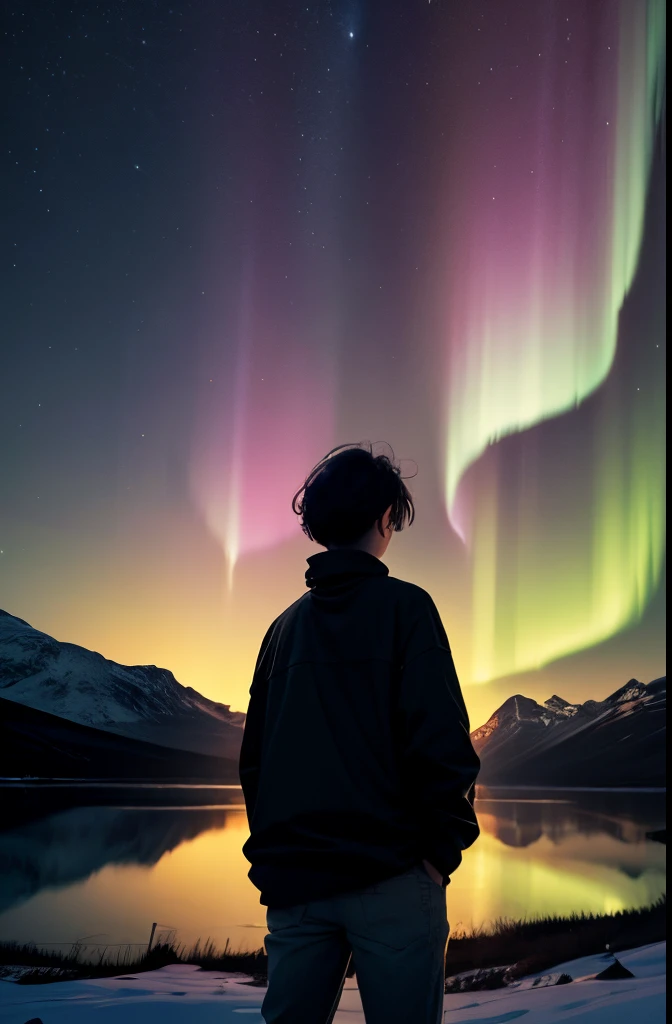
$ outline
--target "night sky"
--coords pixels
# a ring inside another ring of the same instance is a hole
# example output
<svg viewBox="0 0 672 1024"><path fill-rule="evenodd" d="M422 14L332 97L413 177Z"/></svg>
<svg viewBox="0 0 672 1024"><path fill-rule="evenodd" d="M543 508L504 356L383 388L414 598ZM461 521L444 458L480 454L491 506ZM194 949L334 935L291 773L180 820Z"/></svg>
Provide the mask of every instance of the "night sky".
<svg viewBox="0 0 672 1024"><path fill-rule="evenodd" d="M4 284L0 408L3 448L3 495L0 512L0 606L60 640L81 644L123 663L167 666L181 682L244 711L258 645L270 621L304 591L305 557L316 550L301 533L290 500L312 465L337 444L362 440L391 443L417 502L417 523L393 539L386 560L391 572L429 589L442 613L475 726L512 692L579 700L604 697L633 676L645 681L664 672L664 172L665 9L662 0L303 0L94 3L34 1L5 10L3 209Z"/></svg>

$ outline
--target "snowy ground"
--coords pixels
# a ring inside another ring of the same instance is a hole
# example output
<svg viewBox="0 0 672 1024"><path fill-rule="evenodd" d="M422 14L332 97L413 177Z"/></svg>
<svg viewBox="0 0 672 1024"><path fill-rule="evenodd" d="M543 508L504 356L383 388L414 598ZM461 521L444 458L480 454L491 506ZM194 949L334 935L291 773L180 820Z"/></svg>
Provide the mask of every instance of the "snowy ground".
<svg viewBox="0 0 672 1024"><path fill-rule="evenodd" d="M64 982L40 986L19 986L11 982L0 982L0 1018L4 1024L24 1024L35 1016L47 1024L153 1024L235 1024L242 1021L264 1024L259 1009L266 989L242 984L244 976L217 972L205 972L194 966L178 965L148 973L91 981ZM663 1024L665 1013L665 942L617 954L620 961L636 976L631 979L601 982L589 979L611 962L607 956L596 956L570 962L552 968L572 975L574 984L533 991L511 990L445 996L444 1024L504 1024L521 1019L526 1024L554 1024L563 1020L579 1024ZM365 1024L354 978L347 983L334 1024Z"/></svg>

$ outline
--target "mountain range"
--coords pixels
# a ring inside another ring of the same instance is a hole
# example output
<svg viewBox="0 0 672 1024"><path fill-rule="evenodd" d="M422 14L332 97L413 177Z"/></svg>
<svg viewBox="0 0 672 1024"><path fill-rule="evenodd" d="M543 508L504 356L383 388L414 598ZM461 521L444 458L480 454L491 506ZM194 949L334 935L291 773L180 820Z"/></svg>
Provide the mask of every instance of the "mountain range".
<svg viewBox="0 0 672 1024"><path fill-rule="evenodd" d="M214 757L238 758L246 714L231 711L229 706L208 699L189 686L182 686L169 670L150 665L129 667L121 665L83 647L59 641L35 629L23 620L0 610L0 697L84 726L140 741Z"/></svg>
<svg viewBox="0 0 672 1024"><path fill-rule="evenodd" d="M6 612L0 611L0 775L95 778L199 778L234 782L246 715L213 701L177 681L170 671L152 665L126 667L78 645L60 642ZM665 786L666 680L663 676L647 684L633 679L602 701L569 702L556 695L541 704L520 694L510 697L471 737L482 763L479 783L484 786L649 787Z"/></svg>
<svg viewBox="0 0 672 1024"><path fill-rule="evenodd" d="M0 699L0 779L121 780L226 784L239 784L237 759L214 756L125 737L110 731L88 727L11 700ZM3 792L3 809L7 797Z"/></svg>
<svg viewBox="0 0 672 1024"><path fill-rule="evenodd" d="M666 715L666 676L645 684L633 678L603 701L589 700L583 703L571 703L556 695L542 704L519 694L508 698L485 724L472 733L472 741L482 763L479 781L482 785L561 787L665 787Z"/></svg>

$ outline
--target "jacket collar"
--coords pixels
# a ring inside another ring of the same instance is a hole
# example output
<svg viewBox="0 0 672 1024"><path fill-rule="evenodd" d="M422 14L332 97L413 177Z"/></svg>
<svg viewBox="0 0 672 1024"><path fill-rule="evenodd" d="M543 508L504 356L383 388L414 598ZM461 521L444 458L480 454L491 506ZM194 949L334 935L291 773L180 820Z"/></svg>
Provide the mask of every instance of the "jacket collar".
<svg viewBox="0 0 672 1024"><path fill-rule="evenodd" d="M318 553L307 558L309 567L305 574L307 586L311 588L315 586L328 586L342 582L345 578L389 575L389 569L382 561L375 556L361 549L331 549Z"/></svg>

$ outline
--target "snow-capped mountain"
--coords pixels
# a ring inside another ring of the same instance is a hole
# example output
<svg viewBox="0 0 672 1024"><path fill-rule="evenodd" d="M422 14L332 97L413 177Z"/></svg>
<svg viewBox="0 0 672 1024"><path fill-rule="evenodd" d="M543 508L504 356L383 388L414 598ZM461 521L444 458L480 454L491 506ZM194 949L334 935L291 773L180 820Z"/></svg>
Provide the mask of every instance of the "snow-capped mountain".
<svg viewBox="0 0 672 1024"><path fill-rule="evenodd" d="M35 629L23 620L0 610L0 696L79 724L105 730L126 737L221 757L236 757L239 753L245 718L244 713L231 711L229 706L208 699L190 687L181 685L168 670L152 666L123 666L75 644L61 642Z"/></svg>
<svg viewBox="0 0 672 1024"><path fill-rule="evenodd" d="M666 700L666 678L662 677L647 684L633 679L603 701L589 700L581 704L572 704L555 695L542 704L519 694L509 698L484 725L472 733L472 740L482 762L480 781L485 784L516 785L591 786L656 786L665 784Z"/></svg>

